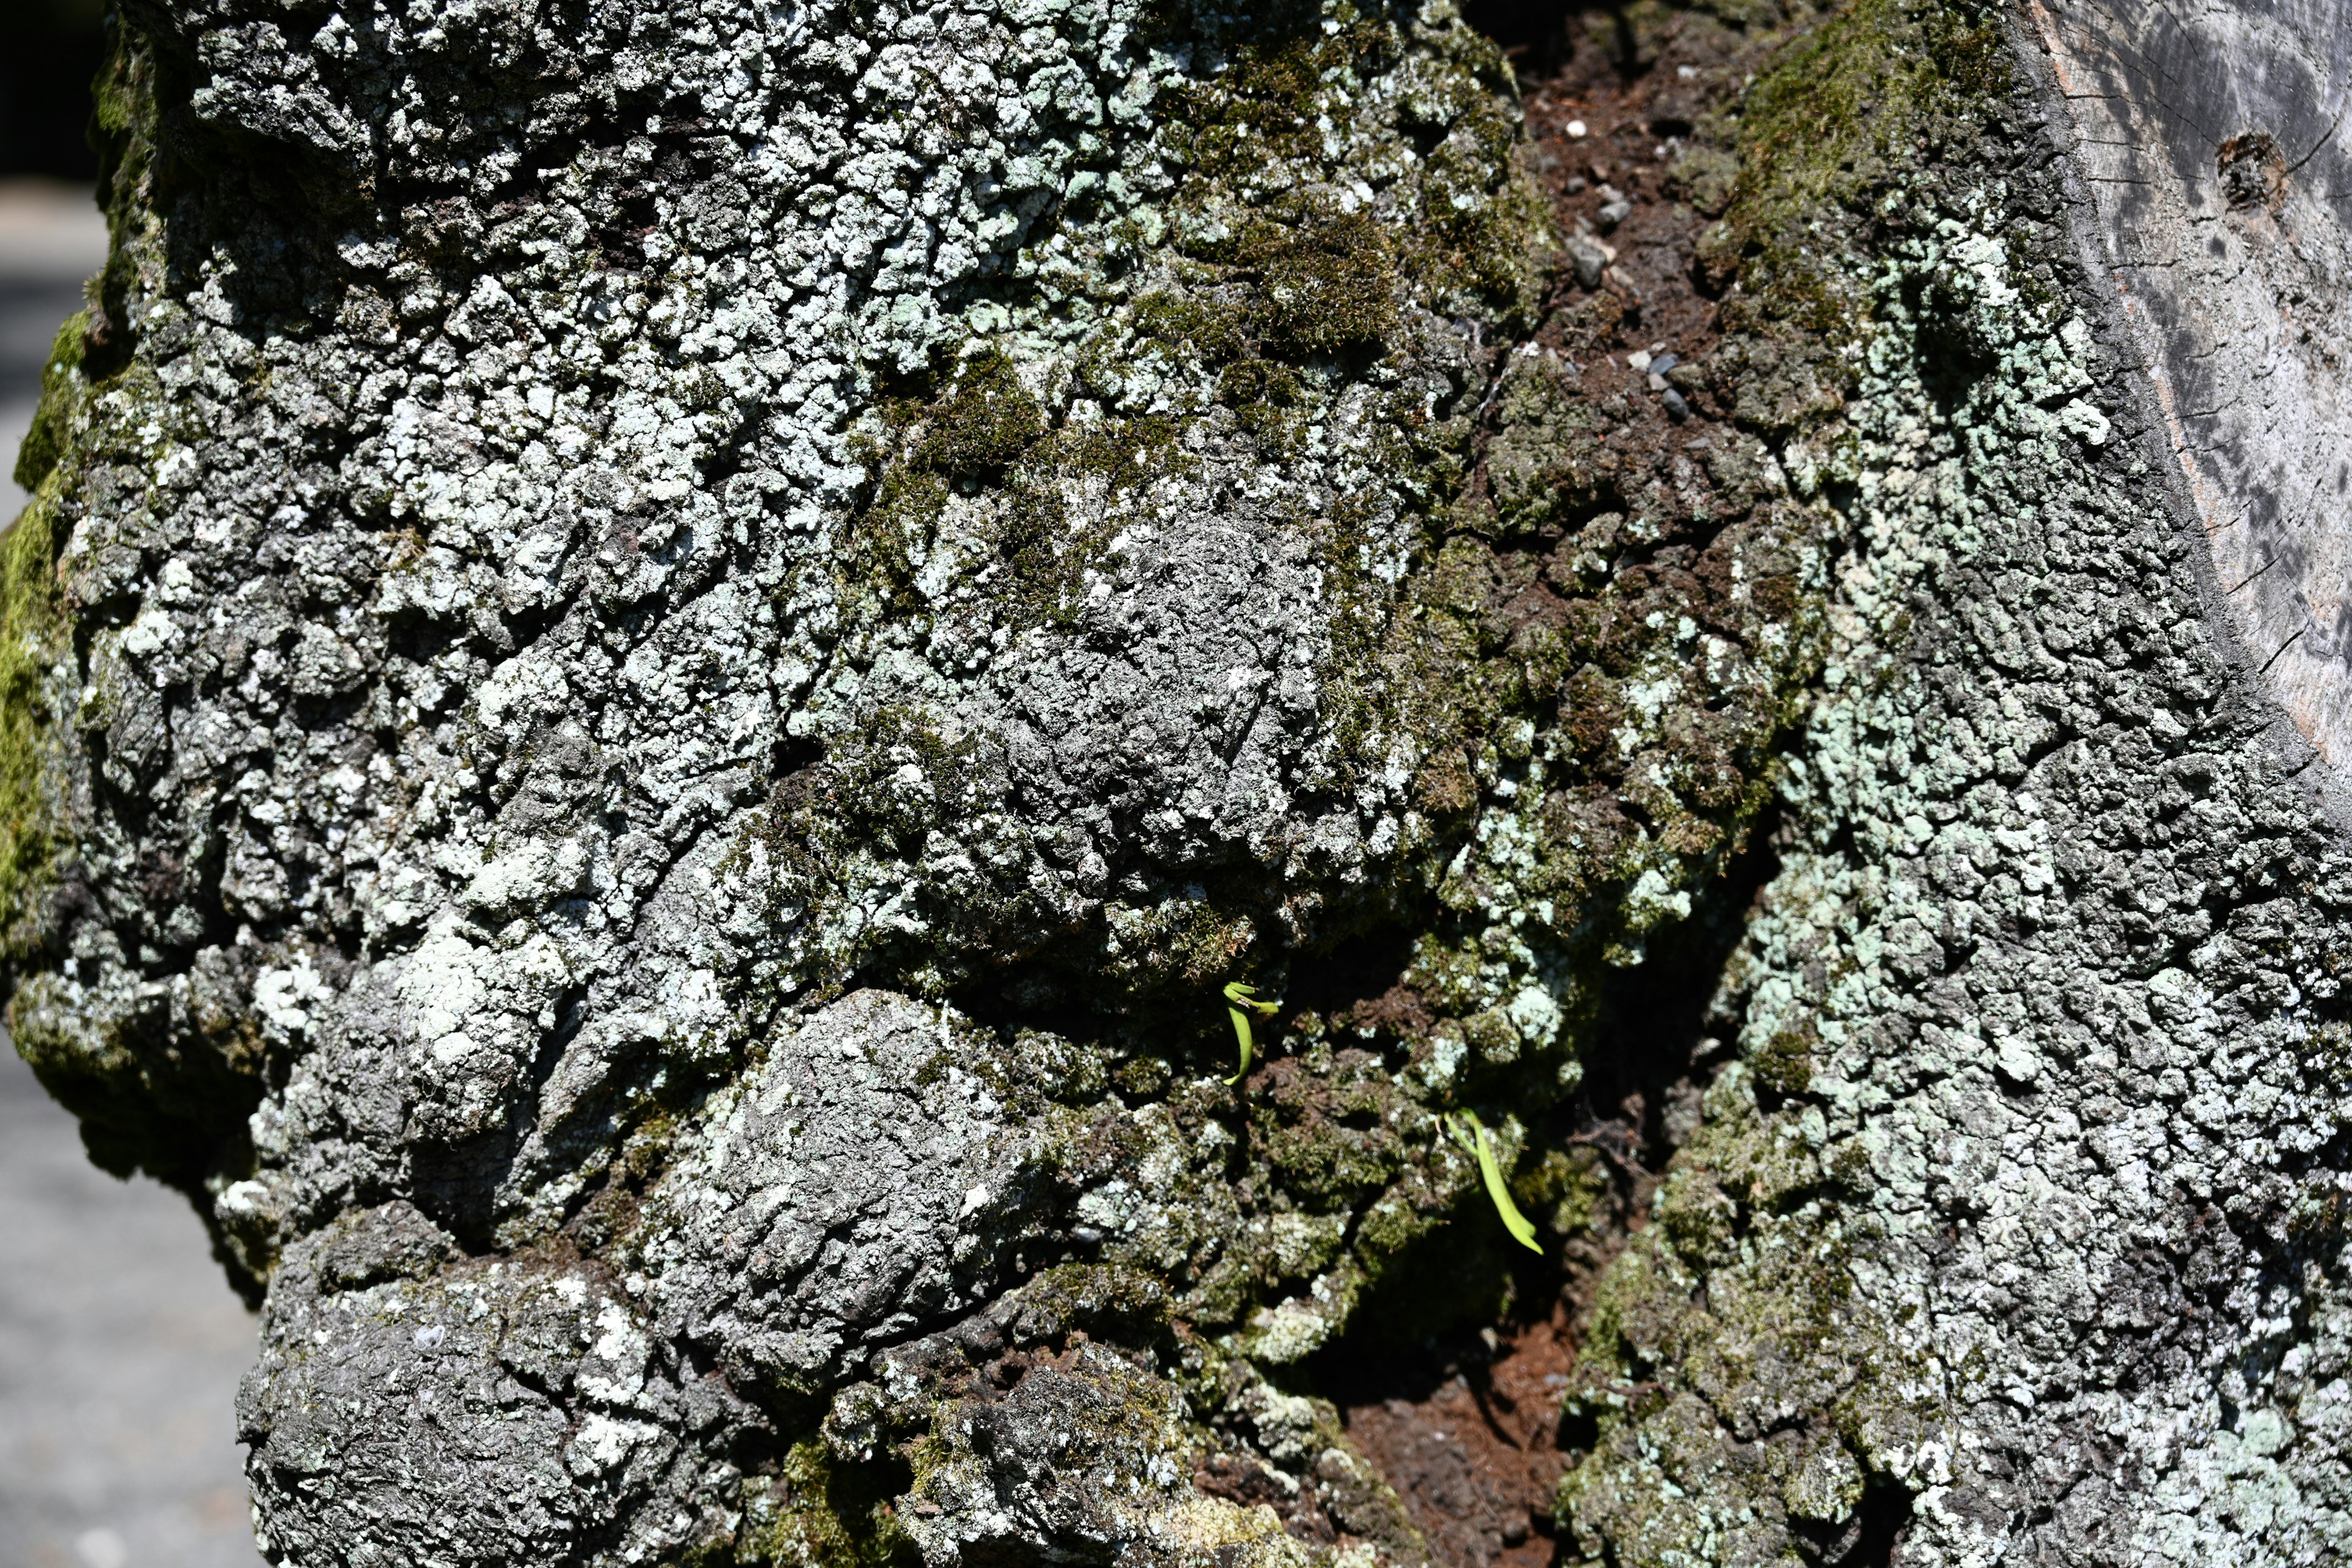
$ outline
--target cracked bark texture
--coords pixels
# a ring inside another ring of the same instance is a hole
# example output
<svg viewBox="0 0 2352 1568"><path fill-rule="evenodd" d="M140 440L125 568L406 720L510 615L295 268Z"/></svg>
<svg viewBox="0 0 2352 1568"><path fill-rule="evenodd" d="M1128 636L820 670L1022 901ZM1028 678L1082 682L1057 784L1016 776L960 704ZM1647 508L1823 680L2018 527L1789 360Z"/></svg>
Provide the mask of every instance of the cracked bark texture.
<svg viewBox="0 0 2352 1568"><path fill-rule="evenodd" d="M1632 1563L2338 1563L2352 1557L2343 968L2352 903L2339 830L2341 377L2346 17L2330 5L1636 7L1597 33L1671 84L1611 148L1654 165L1655 217L1572 226L1567 172L1525 132L1510 65L1448 6L1140 5L1111 0L302 5L130 5L99 100L113 258L58 342L0 573L0 906L15 1038L110 1169L145 1168L190 1193L264 1326L239 1410L264 1550L289 1564L1492 1562L1502 1544L1432 1530L1342 1422L1331 1389L1553 1292L1570 1308L1554 1536L1561 1561ZM1549 1251L1517 1266L1444 1117L1478 1110ZM1612 1144L1598 1089L1630 1052L1675 1081L1646 1150ZM1286 1003L1238 1086L1217 986L1237 977ZM1625 999L1666 993L1705 1022L1687 1040Z"/></svg>

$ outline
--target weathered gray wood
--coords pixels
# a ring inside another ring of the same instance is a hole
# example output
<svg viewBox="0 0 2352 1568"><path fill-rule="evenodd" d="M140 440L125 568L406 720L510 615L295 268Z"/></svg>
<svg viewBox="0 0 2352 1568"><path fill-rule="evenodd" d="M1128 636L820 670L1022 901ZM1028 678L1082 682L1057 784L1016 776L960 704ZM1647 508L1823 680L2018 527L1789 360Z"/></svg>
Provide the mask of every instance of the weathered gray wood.
<svg viewBox="0 0 2352 1568"><path fill-rule="evenodd" d="M2210 547L2214 575L2251 662L2342 784L2352 771L2352 8L2336 0L2105 5L2080 0L2032 0L2027 8L2069 113L2082 175L2095 201L2093 266L2114 284L2163 416L2168 444Z"/></svg>

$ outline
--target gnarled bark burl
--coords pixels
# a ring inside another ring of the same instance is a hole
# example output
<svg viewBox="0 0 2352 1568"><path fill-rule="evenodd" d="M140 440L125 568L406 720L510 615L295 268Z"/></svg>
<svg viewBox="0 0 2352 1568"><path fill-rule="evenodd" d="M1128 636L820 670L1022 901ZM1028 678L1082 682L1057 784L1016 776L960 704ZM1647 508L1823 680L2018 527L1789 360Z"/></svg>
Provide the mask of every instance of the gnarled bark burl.
<svg viewBox="0 0 2352 1568"><path fill-rule="evenodd" d="M112 258L58 343L0 564L0 922L15 1038L107 1164L185 1189L264 1318L239 1414L265 1550L300 1568L664 1563L1620 1564L2319 1563L2352 1560L2350 861L2345 852L2352 16L2337 0L2221 0L2198 11L1915 0L1459 15L1444 0L126 0L99 100ZM1542 1253L1510 1240L1449 1118L1486 1124ZM1280 1000L1237 1084L1223 986Z"/></svg>

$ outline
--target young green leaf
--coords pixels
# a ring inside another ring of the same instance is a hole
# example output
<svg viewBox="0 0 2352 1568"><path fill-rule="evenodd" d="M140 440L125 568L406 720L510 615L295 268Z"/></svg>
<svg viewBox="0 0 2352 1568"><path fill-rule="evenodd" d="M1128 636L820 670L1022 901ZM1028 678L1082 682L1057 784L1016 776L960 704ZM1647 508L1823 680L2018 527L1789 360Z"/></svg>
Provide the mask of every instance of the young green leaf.
<svg viewBox="0 0 2352 1568"><path fill-rule="evenodd" d="M1246 1008L1269 1017L1278 1010L1276 1003L1252 1000L1255 994L1255 987L1241 982L1231 982L1223 988L1239 1048L1239 1066L1236 1074L1223 1081L1229 1085L1237 1084L1245 1077L1250 1068L1254 1052L1254 1038Z"/></svg>
<svg viewBox="0 0 2352 1568"><path fill-rule="evenodd" d="M1475 1112L1465 1110L1459 1113L1459 1122L1450 1124L1457 1141L1476 1158L1488 1195L1509 1234L1523 1246L1540 1253L1543 1249L1536 1239L1535 1226L1521 1213L1509 1194L1487 1131Z"/></svg>

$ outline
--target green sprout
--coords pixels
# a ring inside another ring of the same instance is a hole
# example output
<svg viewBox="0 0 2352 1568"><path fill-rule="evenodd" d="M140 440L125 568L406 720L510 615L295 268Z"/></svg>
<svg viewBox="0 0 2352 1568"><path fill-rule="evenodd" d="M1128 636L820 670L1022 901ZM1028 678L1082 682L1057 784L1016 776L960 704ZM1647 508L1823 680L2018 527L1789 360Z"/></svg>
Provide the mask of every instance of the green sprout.
<svg viewBox="0 0 2352 1568"><path fill-rule="evenodd" d="M1248 1073L1253 1058L1254 1041L1248 1011L1255 1010L1263 1016L1271 1017L1277 1010L1277 1004L1255 1000L1255 987L1244 983L1232 981L1223 988L1239 1047L1239 1067L1236 1074L1223 1081L1228 1085L1237 1084Z"/></svg>
<svg viewBox="0 0 2352 1568"><path fill-rule="evenodd" d="M1446 1123L1458 1142L1475 1156L1489 1196L1507 1229L1519 1244L1540 1254L1543 1249L1536 1239L1535 1226L1519 1211L1507 1191L1488 1133L1475 1112L1465 1110L1458 1113L1458 1120Z"/></svg>

